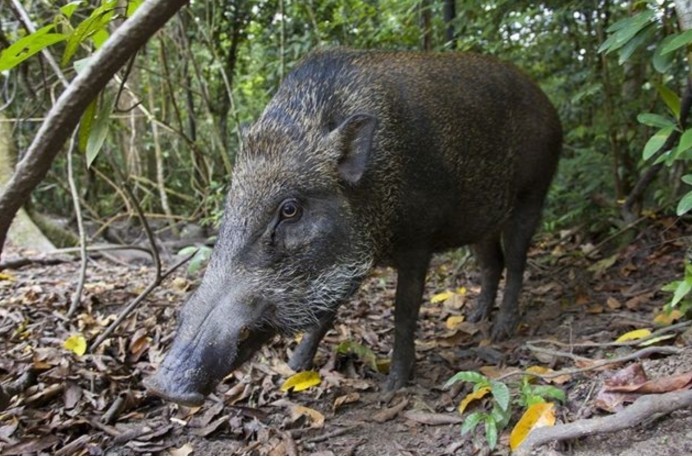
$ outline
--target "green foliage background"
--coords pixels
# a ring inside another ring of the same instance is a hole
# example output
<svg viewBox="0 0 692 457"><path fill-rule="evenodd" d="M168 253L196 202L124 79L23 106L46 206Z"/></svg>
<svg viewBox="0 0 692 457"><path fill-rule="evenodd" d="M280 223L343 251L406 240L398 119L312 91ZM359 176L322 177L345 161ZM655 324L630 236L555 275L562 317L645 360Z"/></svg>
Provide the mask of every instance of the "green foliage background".
<svg viewBox="0 0 692 457"><path fill-rule="evenodd" d="M133 215L116 187L126 182L149 214L162 215L164 209L157 188L157 172L163 172L167 198L176 221L202 220L213 224L219 217L226 185L230 180L241 127L257 117L284 77L302 56L315 47L340 45L369 49L422 49L427 42L430 51L467 51L487 53L515 63L541 84L558 108L566 131L565 151L546 211L545 226L551 230L583 224L598 238L619 227L619 207L649 164L642 157L642 150L657 129L636 121L640 113L666 113L666 104L657 88L664 87L674 94L682 94L689 69L684 45L662 58L658 44L674 38L680 32L673 2L660 0L640 1L455 1L456 15L445 23L442 0L234 0L222 2L193 1L139 53L129 72L123 72L129 91L121 93L116 81L93 107L91 123L101 127L95 140L93 127L82 127L79 184L89 217L99 223ZM34 2L29 13L49 37L49 49L70 78L81 63L140 2L111 0L75 2ZM15 121L15 138L21 151L28 145L60 88L43 58L27 55L23 62L0 76L5 113ZM672 212L687 189L680 172L689 164L689 152L677 163L671 160L636 208ZM34 194L34 204L42 211L71 217L64 159L57 160L50 176ZM0 8L1 42L4 49L27 34L5 5ZM107 128L100 122L118 94ZM158 138L151 129L153 118L159 127ZM156 146L162 153L162 163L156 163ZM453 31L454 40L448 40L447 28Z"/></svg>

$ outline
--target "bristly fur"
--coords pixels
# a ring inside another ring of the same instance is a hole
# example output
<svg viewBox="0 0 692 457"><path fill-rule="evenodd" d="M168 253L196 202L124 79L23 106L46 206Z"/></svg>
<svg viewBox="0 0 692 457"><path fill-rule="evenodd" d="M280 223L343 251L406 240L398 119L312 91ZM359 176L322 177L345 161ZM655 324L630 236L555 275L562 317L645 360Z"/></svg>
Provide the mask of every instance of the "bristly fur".
<svg viewBox="0 0 692 457"><path fill-rule="evenodd" d="M210 385L204 376L191 377L203 364L219 379L253 353L270 335L267 326L286 334L321 324L299 353L311 358L327 326L321 320L349 297L375 263L389 265L398 269L396 343L390 377L394 388L406 383L415 360L414 335L424 271L432 253L472 243L481 265L483 286L479 302L480 318L490 317L502 272L507 271L503 300L493 334L510 334L514 327L526 256L561 150L562 132L557 113L545 94L517 68L493 58L467 53L374 52L335 48L317 51L307 55L285 79L259 119L245 132L242 149L237 157L219 239L199 292L185 305L190 317L176 335L176 350L167 363L176 371L161 383L186 392ZM293 225L281 226L277 212L286 198L304 202L307 216ZM352 118L366 119L367 134L354 143L348 123ZM365 144L365 153L352 163L348 154ZM238 345L236 358L226 346ZM224 319L202 320L211 313ZM349 171L354 162L359 167L354 174ZM254 329L256 338L242 334ZM184 380L182 389L174 383Z"/></svg>

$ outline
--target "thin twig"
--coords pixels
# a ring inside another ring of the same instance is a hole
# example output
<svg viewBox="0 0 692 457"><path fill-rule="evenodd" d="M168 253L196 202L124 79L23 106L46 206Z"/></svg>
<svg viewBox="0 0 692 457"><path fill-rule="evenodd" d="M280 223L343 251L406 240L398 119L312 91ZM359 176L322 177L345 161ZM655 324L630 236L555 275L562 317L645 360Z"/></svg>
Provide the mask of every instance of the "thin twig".
<svg viewBox="0 0 692 457"><path fill-rule="evenodd" d="M670 346L651 346L627 355L606 360L596 361L590 366L581 368L566 369L549 373L541 374L524 370L518 370L507 373L495 379L497 381L516 376L523 375L528 375L538 377L542 379L551 379L566 375L572 375L597 369L609 365L626 362L646 357L653 354L668 354L676 355L682 353L684 349L677 348ZM564 352L544 350L540 348L534 348L540 352L544 352L553 355L558 353L562 356L574 359L575 355ZM578 359L591 361L591 359L580 358Z"/></svg>
<svg viewBox="0 0 692 457"><path fill-rule="evenodd" d="M77 310L78 306L80 302L86 279L87 266L88 258L86 246L86 234L83 222L83 218L79 201L79 196L74 177L72 155L73 157L75 146L75 132L71 137L67 154L67 159L68 181L70 192L73 202L75 214L77 222L79 238L79 245L81 262L78 283L77 287L73 295L71 304L66 315L67 319L71 318Z"/></svg>
<svg viewBox="0 0 692 457"><path fill-rule="evenodd" d="M614 233L604 239L594 246L585 257L590 260L595 260L596 256L599 252L600 248L619 236L633 228L640 223L648 219L648 217L644 216L633 221L628 223L623 227L618 230Z"/></svg>
<svg viewBox="0 0 692 457"><path fill-rule="evenodd" d="M157 275L156 279L125 308L116 319L105 331L100 334L91 347L92 354L103 342L118 326L141 301L165 279L182 265L191 259L198 251L195 251L177 263L172 267L161 275Z"/></svg>
<svg viewBox="0 0 692 457"><path fill-rule="evenodd" d="M531 450L543 444L553 441L559 441L578 438L599 433L607 433L622 430L638 424L652 417L671 413L676 410L685 408L692 405L692 390L684 390L662 394L641 396L630 406L612 415L589 419L580 420L567 424L561 424L550 427L542 427L533 431L528 437L513 453L519 455L529 455Z"/></svg>
<svg viewBox="0 0 692 457"><path fill-rule="evenodd" d="M672 331L685 328L692 325L692 321L686 321L664 327L656 330L646 337L634 340L619 342L593 343L566 343L559 341L550 339L534 340L527 343L528 344L534 345L538 343L549 343L560 347L581 348L592 348L596 347L600 348L611 347L617 347L638 345Z"/></svg>
<svg viewBox="0 0 692 457"><path fill-rule="evenodd" d="M361 426L360 424L350 426L341 428L313 437L305 439L306 442L311 443L315 443L325 441L335 437L343 435L349 433L354 430Z"/></svg>

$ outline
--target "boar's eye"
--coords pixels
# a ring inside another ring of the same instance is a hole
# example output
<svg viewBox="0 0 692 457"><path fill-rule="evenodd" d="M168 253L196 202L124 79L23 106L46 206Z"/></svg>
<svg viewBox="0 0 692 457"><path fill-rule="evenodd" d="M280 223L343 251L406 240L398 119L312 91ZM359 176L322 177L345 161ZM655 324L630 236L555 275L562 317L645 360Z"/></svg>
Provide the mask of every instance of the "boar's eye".
<svg viewBox="0 0 692 457"><path fill-rule="evenodd" d="M280 211L280 220L296 220L300 218L302 214L302 209L299 203L296 200L290 199L285 201L281 204Z"/></svg>

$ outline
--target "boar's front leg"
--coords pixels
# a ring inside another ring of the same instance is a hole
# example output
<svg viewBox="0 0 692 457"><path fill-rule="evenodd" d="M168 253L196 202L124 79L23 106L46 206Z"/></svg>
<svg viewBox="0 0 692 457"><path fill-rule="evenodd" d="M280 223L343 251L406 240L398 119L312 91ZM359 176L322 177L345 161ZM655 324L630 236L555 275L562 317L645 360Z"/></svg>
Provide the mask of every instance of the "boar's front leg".
<svg viewBox="0 0 692 457"><path fill-rule="evenodd" d="M313 360L320 342L331 327L335 318L336 310L329 312L321 318L317 326L304 334L300 342L294 351L288 364L290 368L297 372L307 370L312 368Z"/></svg>
<svg viewBox="0 0 692 457"><path fill-rule="evenodd" d="M394 346L389 375L385 386L387 390L397 389L405 386L411 376L415 361L415 335L419 310L421 304L426 275L431 255L430 251L426 250L407 252L397 260L397 286L395 300L395 333Z"/></svg>

